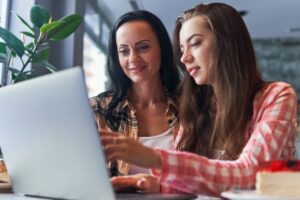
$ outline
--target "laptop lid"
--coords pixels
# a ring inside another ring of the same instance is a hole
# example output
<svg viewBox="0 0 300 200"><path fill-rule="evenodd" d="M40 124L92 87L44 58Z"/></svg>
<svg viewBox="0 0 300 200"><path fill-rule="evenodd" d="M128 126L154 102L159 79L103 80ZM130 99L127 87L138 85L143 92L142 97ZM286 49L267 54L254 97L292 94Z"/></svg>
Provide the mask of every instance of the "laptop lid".
<svg viewBox="0 0 300 200"><path fill-rule="evenodd" d="M89 103L82 69L77 67L37 78L5 87L0 89L0 125L1 129L0 134L0 144L11 180L13 189L15 193L57 198L72 199L81 199L92 200L101 199L110 200L115 198L108 176L106 168L105 161L97 130Z"/></svg>

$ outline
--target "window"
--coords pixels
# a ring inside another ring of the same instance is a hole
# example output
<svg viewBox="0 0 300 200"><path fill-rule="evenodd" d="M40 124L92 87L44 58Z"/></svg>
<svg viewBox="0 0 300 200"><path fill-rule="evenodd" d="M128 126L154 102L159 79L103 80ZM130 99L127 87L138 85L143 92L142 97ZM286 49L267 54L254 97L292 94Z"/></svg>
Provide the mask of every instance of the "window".
<svg viewBox="0 0 300 200"><path fill-rule="evenodd" d="M97 95L101 92L105 91L105 84L107 80L105 69L106 61L106 56L95 44L85 32L84 37L84 53L83 58L84 56L83 63L84 69L87 87L88 89L88 93L89 97L92 97Z"/></svg>
<svg viewBox="0 0 300 200"><path fill-rule="evenodd" d="M6 28L7 27L7 23L8 7L8 0L0 0L0 27ZM0 88L3 82L3 80L4 70L3 63L0 63ZM2 41L0 37L0 42ZM1 60L1 56L0 58Z"/></svg>
<svg viewBox="0 0 300 200"><path fill-rule="evenodd" d="M0 0L0 25L1 27L5 27L7 26L7 22L8 6L8 0Z"/></svg>
<svg viewBox="0 0 300 200"><path fill-rule="evenodd" d="M98 4L93 1L87 1L86 7L85 18L84 16L85 24L84 47L83 63L88 91L89 97L92 97L106 90L107 78L105 67L106 65L106 55L108 43L108 40L111 23L98 5Z"/></svg>

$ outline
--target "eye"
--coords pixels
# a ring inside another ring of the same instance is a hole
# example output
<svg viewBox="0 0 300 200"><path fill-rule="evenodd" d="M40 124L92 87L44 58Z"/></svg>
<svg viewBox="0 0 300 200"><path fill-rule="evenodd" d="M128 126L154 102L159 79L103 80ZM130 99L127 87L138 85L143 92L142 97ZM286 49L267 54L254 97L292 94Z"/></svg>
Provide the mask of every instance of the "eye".
<svg viewBox="0 0 300 200"><path fill-rule="evenodd" d="M145 44L146 45L142 45L138 46L138 50L144 51L149 49L150 46Z"/></svg>
<svg viewBox="0 0 300 200"><path fill-rule="evenodd" d="M129 50L127 49L120 49L118 53L121 55L125 56L129 54Z"/></svg>
<svg viewBox="0 0 300 200"><path fill-rule="evenodd" d="M192 47L196 47L200 45L201 45L201 41L196 41L192 43L191 44Z"/></svg>

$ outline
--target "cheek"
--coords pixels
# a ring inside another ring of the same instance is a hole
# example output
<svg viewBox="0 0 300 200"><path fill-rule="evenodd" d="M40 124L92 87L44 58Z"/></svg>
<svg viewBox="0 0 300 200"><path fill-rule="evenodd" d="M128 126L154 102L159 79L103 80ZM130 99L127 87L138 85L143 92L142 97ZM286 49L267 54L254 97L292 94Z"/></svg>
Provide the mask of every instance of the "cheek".
<svg viewBox="0 0 300 200"><path fill-rule="evenodd" d="M161 59L160 55L157 55L157 56L153 58L154 64L156 66L158 67L156 68L160 68L161 63Z"/></svg>
<svg viewBox="0 0 300 200"><path fill-rule="evenodd" d="M161 55L159 51L154 52L156 53L151 54L150 61L151 59L152 65L159 67L157 68L159 68L161 64Z"/></svg>
<svg viewBox="0 0 300 200"><path fill-rule="evenodd" d="M215 64L216 60L216 58L215 53L212 51L210 51L210 52L207 56L209 63L211 69Z"/></svg>
<svg viewBox="0 0 300 200"><path fill-rule="evenodd" d="M201 51L201 56L202 60L207 67L210 67L212 64L214 60L214 57L212 52L211 49L203 49L202 53Z"/></svg>
<svg viewBox="0 0 300 200"><path fill-rule="evenodd" d="M121 69L126 76L129 76L129 74L127 70L126 70L128 66L127 67L127 62L125 58L120 58L119 56L119 62Z"/></svg>
<svg viewBox="0 0 300 200"><path fill-rule="evenodd" d="M118 57L119 61L119 63L121 67L123 70L123 72L126 67L126 63L127 63L125 58L123 57Z"/></svg>

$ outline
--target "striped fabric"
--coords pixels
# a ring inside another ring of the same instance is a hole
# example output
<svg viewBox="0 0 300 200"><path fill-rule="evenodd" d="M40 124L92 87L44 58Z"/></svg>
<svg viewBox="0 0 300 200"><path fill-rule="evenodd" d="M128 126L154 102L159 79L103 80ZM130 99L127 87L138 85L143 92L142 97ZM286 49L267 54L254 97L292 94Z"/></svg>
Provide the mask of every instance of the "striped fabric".
<svg viewBox="0 0 300 200"><path fill-rule="evenodd" d="M138 139L138 123L135 115L135 111L133 107L126 97L125 99L120 102L113 111L113 115L115 116L116 120L119 124L117 131L136 140ZM107 108L110 102L111 102L112 96L102 96L101 97L97 96L90 99L91 104L94 112L96 122L99 130L102 129L106 130L110 130L103 115L104 112ZM173 100L168 96L168 106L166 112L166 119L174 135L177 134L179 124L177 114L177 107ZM117 162L117 168L118 172L110 173L113 175L127 175L129 171L129 164L123 161L119 160ZM107 167L112 168L112 163L109 163ZM112 172L114 170L108 169Z"/></svg>
<svg viewBox="0 0 300 200"><path fill-rule="evenodd" d="M162 192L167 193L175 193L182 192L200 194L218 195L223 191L230 189L253 189L255 185L255 178L257 167L261 162L266 161L280 159L286 160L295 158L296 115L297 107L297 99L296 94L292 87L286 83L280 82L268 83L257 94L254 101L254 112L245 135L247 142L237 160L229 161L214 159L208 159L205 157L191 153L185 152L166 151L157 149L161 156L162 164L161 170L153 169L151 171L153 175L157 177L162 185ZM175 147L183 133L179 131L175 143Z"/></svg>

